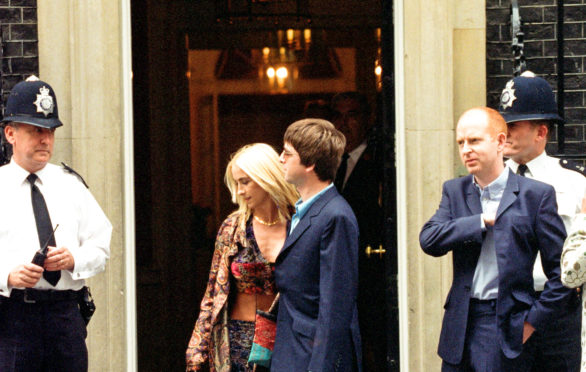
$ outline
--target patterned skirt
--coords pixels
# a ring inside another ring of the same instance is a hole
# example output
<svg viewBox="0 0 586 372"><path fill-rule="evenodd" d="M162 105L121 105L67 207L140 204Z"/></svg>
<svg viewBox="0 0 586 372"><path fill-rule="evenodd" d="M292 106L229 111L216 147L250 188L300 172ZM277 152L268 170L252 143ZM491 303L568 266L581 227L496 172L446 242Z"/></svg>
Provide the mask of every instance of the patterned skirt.
<svg viewBox="0 0 586 372"><path fill-rule="evenodd" d="M228 323L230 348L231 370L233 372L248 372L253 371L253 365L248 365L248 359L252 345L255 327L255 322L230 319Z"/></svg>

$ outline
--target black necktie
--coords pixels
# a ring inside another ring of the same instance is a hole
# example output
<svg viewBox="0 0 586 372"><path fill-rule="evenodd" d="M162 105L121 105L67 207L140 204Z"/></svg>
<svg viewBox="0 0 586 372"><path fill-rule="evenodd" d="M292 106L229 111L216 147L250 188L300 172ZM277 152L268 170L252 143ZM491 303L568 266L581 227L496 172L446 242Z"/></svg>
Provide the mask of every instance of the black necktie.
<svg viewBox="0 0 586 372"><path fill-rule="evenodd" d="M45 201L43 195L35 184L35 182L38 177L34 174L30 174L27 179L31 186L31 195L32 205L36 223L40 247L43 248L44 243L48 242L48 246L56 247L56 242L53 233L53 228ZM55 286L59 280L61 275L61 271L50 271L44 270L43 276L51 285Z"/></svg>
<svg viewBox="0 0 586 372"><path fill-rule="evenodd" d="M527 165L525 164L521 164L518 166L517 173L517 174L521 176L525 176L525 174L528 169Z"/></svg>
<svg viewBox="0 0 586 372"><path fill-rule="evenodd" d="M341 192L343 187L344 181L346 175L347 169L347 164L349 156L348 153L343 153L341 162L337 171L336 177L334 181L335 187L336 185L337 190Z"/></svg>

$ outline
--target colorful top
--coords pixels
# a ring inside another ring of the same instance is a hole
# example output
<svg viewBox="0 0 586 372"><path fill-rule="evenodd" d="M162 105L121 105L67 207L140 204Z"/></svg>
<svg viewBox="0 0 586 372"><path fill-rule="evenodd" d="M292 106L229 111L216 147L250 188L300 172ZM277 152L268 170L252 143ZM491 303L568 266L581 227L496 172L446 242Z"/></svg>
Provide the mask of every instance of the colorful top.
<svg viewBox="0 0 586 372"><path fill-rule="evenodd" d="M247 237L247 229L239 228L241 215L236 212L228 216L220 228L216 239L207 288L201 303L199 316L196 322L186 353L186 359L187 371L200 371L209 362L209 372L230 372L230 351L228 325L228 301L231 278L231 264L236 256L242 257L247 255L239 253L252 250L251 242ZM262 288L265 293L270 293L269 290L274 290L274 277L269 281L273 284L259 284L257 288ZM245 277L250 277L249 273L243 275L244 270L239 268L240 274ZM252 286L248 286L249 290L255 290L249 288L256 288L256 284Z"/></svg>
<svg viewBox="0 0 586 372"><path fill-rule="evenodd" d="M236 290L241 293L252 294L263 294L272 295L276 293L276 288L274 274L274 264L267 261L263 256L256 241L252 225L249 220L246 230L246 238L249 245L240 249L238 253L233 259L231 265L231 271Z"/></svg>

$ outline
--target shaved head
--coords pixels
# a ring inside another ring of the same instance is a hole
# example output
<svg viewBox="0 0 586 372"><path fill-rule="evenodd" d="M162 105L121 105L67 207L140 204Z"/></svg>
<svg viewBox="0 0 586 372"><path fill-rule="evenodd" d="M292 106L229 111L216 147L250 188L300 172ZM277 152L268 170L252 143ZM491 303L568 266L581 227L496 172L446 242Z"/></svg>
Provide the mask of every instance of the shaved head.
<svg viewBox="0 0 586 372"><path fill-rule="evenodd" d="M458 122L458 126L460 122L477 121L482 121L487 123L489 133L494 137L498 136L500 133L504 133L506 137L508 131L506 122L499 112L491 108L487 107L476 107L468 110L463 113Z"/></svg>
<svg viewBox="0 0 586 372"><path fill-rule="evenodd" d="M484 107L479 107L468 110L462 114L458 122L456 130L456 140L462 162L469 172L474 175L476 182L482 187L486 186L496 179L501 173L504 168L503 157L504 148L507 135L507 127L505 122L501 115L496 111L492 109Z"/></svg>

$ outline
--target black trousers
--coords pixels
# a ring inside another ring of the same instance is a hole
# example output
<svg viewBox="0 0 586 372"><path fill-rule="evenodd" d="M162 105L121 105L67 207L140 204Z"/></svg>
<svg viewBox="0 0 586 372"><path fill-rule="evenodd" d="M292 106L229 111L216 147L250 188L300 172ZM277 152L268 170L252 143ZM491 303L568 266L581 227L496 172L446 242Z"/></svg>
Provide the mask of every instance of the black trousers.
<svg viewBox="0 0 586 372"><path fill-rule="evenodd" d="M0 372L36 372L40 371L47 372L82 372L88 370L88 356L85 341L87 333L85 324L80 314L77 301L71 299L53 302L26 303L22 299L2 298L0 305Z"/></svg>

